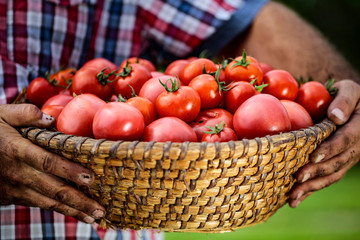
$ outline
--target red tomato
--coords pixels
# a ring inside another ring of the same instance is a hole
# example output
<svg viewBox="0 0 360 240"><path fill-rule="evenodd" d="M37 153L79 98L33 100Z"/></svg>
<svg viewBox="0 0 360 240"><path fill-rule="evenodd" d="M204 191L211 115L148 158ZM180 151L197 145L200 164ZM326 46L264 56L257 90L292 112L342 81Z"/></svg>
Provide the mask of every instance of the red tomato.
<svg viewBox="0 0 360 240"><path fill-rule="evenodd" d="M165 118L160 118L156 120L150 124L145 128L144 134L142 140L148 142L152 141L163 142L171 141L172 142L185 142L187 141L192 142L196 142L197 138L195 132L190 126L180 119L175 117L163 117Z"/></svg>
<svg viewBox="0 0 360 240"><path fill-rule="evenodd" d="M217 82L214 76L207 74L202 74L195 77L195 78L191 80L188 86L196 90L200 97L201 101L201 110L214 108L218 106L221 102L223 98L222 91L222 87L219 82Z"/></svg>
<svg viewBox="0 0 360 240"><path fill-rule="evenodd" d="M44 107L40 110L45 113L54 117L57 122L58 118L58 117L62 110L63 110L64 106L62 105L50 105L46 107Z"/></svg>
<svg viewBox="0 0 360 240"><path fill-rule="evenodd" d="M166 82L164 85L166 89L166 92L162 92L157 98L155 106L156 110L160 117L177 117L184 121L188 123L194 120L197 116L200 111L201 104L201 100L199 95L193 88L186 86L180 86L180 82L177 80L178 84L174 81L171 89L166 86Z"/></svg>
<svg viewBox="0 0 360 240"><path fill-rule="evenodd" d="M106 101L110 99L112 95L112 91L113 91L111 83L115 77L114 72L110 72L110 69L104 69L101 71L98 70L98 68L90 67L83 67L77 71L72 81L71 91L77 95L85 93L89 93L93 94Z"/></svg>
<svg viewBox="0 0 360 240"><path fill-rule="evenodd" d="M298 130L300 129L309 127L313 125L313 122L311 117L304 107L303 107L299 104L293 101L287 100L280 100L281 102L284 106L288 113L291 123L291 130Z"/></svg>
<svg viewBox="0 0 360 240"><path fill-rule="evenodd" d="M326 116L328 107L332 101L332 97L325 86L321 82L311 81L302 85L299 89L296 101L298 103L304 107L310 115L315 123L322 121Z"/></svg>
<svg viewBox="0 0 360 240"><path fill-rule="evenodd" d="M263 73L264 74L272 70L273 70L273 68L270 64L263 62L259 62L259 64Z"/></svg>
<svg viewBox="0 0 360 240"><path fill-rule="evenodd" d="M131 98L134 88L135 94L137 94L138 95L140 90L144 83L150 79L151 78L151 74L148 70L148 69L141 65L136 63L134 63L130 65L121 69L121 72L118 72L119 75L114 83L114 90L117 96L119 94L126 98Z"/></svg>
<svg viewBox="0 0 360 240"><path fill-rule="evenodd" d="M57 125L57 129L61 132L71 135L87 137L93 137L92 123L94 116L98 109L99 109L106 104L103 100L96 96L92 94L82 94L75 97L66 105L58 117Z"/></svg>
<svg viewBox="0 0 360 240"><path fill-rule="evenodd" d="M204 58L199 58L195 60L190 62L187 66L185 66L179 77L180 77L181 82L186 85L188 85L192 79L201 74L208 73L212 73L217 71L217 68L215 63L208 59Z"/></svg>
<svg viewBox="0 0 360 240"><path fill-rule="evenodd" d="M96 113L94 117L92 126L94 135L96 139L122 140L131 141L140 139L144 131L145 125L143 116L141 112L136 108L128 104L121 102L110 102L105 105L99 109Z"/></svg>
<svg viewBox="0 0 360 240"><path fill-rule="evenodd" d="M215 124L215 126L214 127L210 126L206 126L209 128L208 131L205 131L203 136L201 140L201 142L223 142L234 141L238 140L237 137L237 136L234 130L230 128L225 126L224 122L223 122L219 124Z"/></svg>
<svg viewBox="0 0 360 240"><path fill-rule="evenodd" d="M59 90L46 79L42 77L37 77L31 81L27 89L27 99L33 104L40 108L41 108L44 103L51 97L57 94Z"/></svg>
<svg viewBox="0 0 360 240"><path fill-rule="evenodd" d="M263 77L263 73L259 64L257 60L254 58L246 55L245 50L242 56L237 57L227 65L225 69L225 73L227 80L231 82L242 81L253 82L251 81L256 80L258 86L262 84Z"/></svg>
<svg viewBox="0 0 360 240"><path fill-rule="evenodd" d="M136 57L132 57L123 61L120 66L120 69L123 69L127 64L130 65L134 63L135 63L139 64L143 66L150 72L155 72L156 70L156 68L152 62L146 59Z"/></svg>
<svg viewBox="0 0 360 240"><path fill-rule="evenodd" d="M240 105L249 98L257 94L259 94L258 93L255 88L251 83L243 81L238 81L240 82L235 82L229 85L230 90L224 92L224 97L225 109L226 109L233 114L234 114Z"/></svg>
<svg viewBox="0 0 360 240"><path fill-rule="evenodd" d="M55 86L60 90L58 91L63 91L67 89L67 88L71 86L72 79L76 72L76 69L72 68L68 68L61 70L49 76L51 82L52 81L56 81L55 84Z"/></svg>
<svg viewBox="0 0 360 240"><path fill-rule="evenodd" d="M95 58L93 59L88 61L81 67L84 68L91 67L96 68L99 72L106 68L107 68L109 72L113 71L117 69L117 66L112 62L104 58Z"/></svg>
<svg viewBox="0 0 360 240"><path fill-rule="evenodd" d="M70 101L73 99L73 96L68 95L59 93L61 94L58 94L51 97L43 104L42 109L48 106L53 105L60 105L64 106Z"/></svg>
<svg viewBox="0 0 360 240"><path fill-rule="evenodd" d="M159 94L166 91L165 89L160 82L164 84L166 83L169 88L171 88L171 82L176 80L177 79L173 76L167 75L166 75L158 77L154 77L145 82L141 88L138 95L141 97L149 99L154 105Z"/></svg>
<svg viewBox="0 0 360 240"><path fill-rule="evenodd" d="M234 115L233 122L235 131L237 135L240 140L245 138L250 139L257 137L263 137L269 135L277 134L281 132L287 132L291 130L291 123L287 112L285 108L277 98L271 95L267 94L259 94L250 98L243 103L237 110Z"/></svg>
<svg viewBox="0 0 360 240"><path fill-rule="evenodd" d="M204 131L206 131L209 129L205 126L213 126L216 124L220 124L222 121L227 127L232 128L233 126L233 115L229 112L221 108L216 108L212 109L206 110L200 112L197 117L190 125L196 133L198 141L201 141L203 134L204 136Z"/></svg>
<svg viewBox="0 0 360 240"><path fill-rule="evenodd" d="M150 72L152 78L155 77L159 77L164 75L164 73L156 71L152 71L154 72Z"/></svg>
<svg viewBox="0 0 360 240"><path fill-rule="evenodd" d="M298 83L294 77L288 72L284 70L271 70L264 75L263 79L263 83L268 85L263 89L263 93L267 93L272 95L278 98L279 99L285 99L293 101L295 101L298 91Z"/></svg>
<svg viewBox="0 0 360 240"><path fill-rule="evenodd" d="M181 73L185 67L186 66L188 65L190 61L183 59L179 59L170 63L165 70L165 75L177 76L180 77Z"/></svg>
<svg viewBox="0 0 360 240"><path fill-rule="evenodd" d="M149 100L146 98L140 97L136 96L138 97L133 97L127 100L126 103L131 105L137 108L142 114L144 118L145 126L149 125L152 122L157 118L157 114L155 109L155 105Z"/></svg>

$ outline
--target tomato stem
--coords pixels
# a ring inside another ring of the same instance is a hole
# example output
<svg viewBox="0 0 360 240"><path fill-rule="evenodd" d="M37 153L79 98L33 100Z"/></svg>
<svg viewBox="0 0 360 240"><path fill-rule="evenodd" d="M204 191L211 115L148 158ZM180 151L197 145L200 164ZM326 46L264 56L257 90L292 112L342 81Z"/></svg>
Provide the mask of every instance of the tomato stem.
<svg viewBox="0 0 360 240"><path fill-rule="evenodd" d="M127 60L125 67L123 67L123 70L118 74L116 75L122 77L124 77L122 78L129 76L131 73L132 69L131 65L129 68L129 63Z"/></svg>
<svg viewBox="0 0 360 240"><path fill-rule="evenodd" d="M181 84L180 85L180 81L176 75L176 77L174 81L172 78L167 79L165 83L161 82L160 78L159 80L160 84L165 88L167 92L175 92L179 89ZM167 85L168 80L169 81L171 82L171 87L170 89Z"/></svg>
<svg viewBox="0 0 360 240"><path fill-rule="evenodd" d="M327 80L324 84L324 85L330 94L331 96L335 96L337 93L338 89L335 87L333 87L333 85L336 80L335 78L331 78Z"/></svg>
<svg viewBox="0 0 360 240"><path fill-rule="evenodd" d="M257 83L257 79L255 79L251 81L250 84L252 84L254 86L255 90L261 93L263 89L269 85L270 84L265 84L259 85L255 84Z"/></svg>
<svg viewBox="0 0 360 240"><path fill-rule="evenodd" d="M108 84L109 83L114 82L108 80L112 75L116 75L116 71L118 70L115 70L107 74L105 74L105 70L108 69L107 67L103 69L102 68L101 73L100 71L97 75L97 78L100 84L102 84L104 86Z"/></svg>
<svg viewBox="0 0 360 240"><path fill-rule="evenodd" d="M238 60L234 59L235 63L231 68L231 69L237 66L248 67L251 62L251 57L248 61L247 58L247 54L245 50L244 49L241 60Z"/></svg>
<svg viewBox="0 0 360 240"><path fill-rule="evenodd" d="M209 129L211 130L209 131L204 131L204 133L211 134L217 134L221 132L224 128L226 125L223 120L220 124L215 124L215 126L214 127L210 126L204 126Z"/></svg>

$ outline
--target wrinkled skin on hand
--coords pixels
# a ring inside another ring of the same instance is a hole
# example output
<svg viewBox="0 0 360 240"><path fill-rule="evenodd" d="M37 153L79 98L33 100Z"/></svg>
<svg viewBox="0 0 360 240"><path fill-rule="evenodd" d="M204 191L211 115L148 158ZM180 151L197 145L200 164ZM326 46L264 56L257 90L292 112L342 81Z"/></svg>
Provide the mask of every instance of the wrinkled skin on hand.
<svg viewBox="0 0 360 240"><path fill-rule="evenodd" d="M296 207L307 197L316 191L324 188L340 180L350 168L357 164L360 158L360 85L350 80L342 80L334 84L334 87L338 88L338 92L328 109L328 118L334 122L337 126L337 131L329 138L321 144L310 156L310 163L301 168L297 173L296 178L298 182L293 188L289 196L289 203L290 207Z"/></svg>
<svg viewBox="0 0 360 240"><path fill-rule="evenodd" d="M90 199L82 192L67 183L69 180L77 185L88 185L92 183L94 179L93 173L80 165L72 162L55 154L51 153L32 143L27 139L23 138L14 127L23 127L32 126L42 128L47 128L54 124L54 118L42 113L36 106L29 104L0 105L0 205L6 205L13 204L26 206L39 207L43 209L52 210L77 219L87 223L92 223L96 219L101 218L105 212L104 208L94 200Z"/></svg>

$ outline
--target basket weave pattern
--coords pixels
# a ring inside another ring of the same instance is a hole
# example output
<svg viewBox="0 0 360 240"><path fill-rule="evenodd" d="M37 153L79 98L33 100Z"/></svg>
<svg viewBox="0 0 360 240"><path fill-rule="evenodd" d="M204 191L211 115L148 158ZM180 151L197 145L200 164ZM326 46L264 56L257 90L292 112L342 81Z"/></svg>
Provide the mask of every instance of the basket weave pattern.
<svg viewBox="0 0 360 240"><path fill-rule="evenodd" d="M138 229L147 228L160 229L166 231L197 232L225 232L265 221L287 202L287 194L295 182L293 175L298 169L307 163L309 154L326 138L335 130L335 125L327 119L312 127L302 130L256 139L222 143L171 143L145 142L137 141L133 142L98 140L68 135L37 128L24 128L20 130L24 137L49 150L80 163L93 171L96 176L95 182L85 191L106 208L107 214L101 221L102 226L109 227Z"/></svg>

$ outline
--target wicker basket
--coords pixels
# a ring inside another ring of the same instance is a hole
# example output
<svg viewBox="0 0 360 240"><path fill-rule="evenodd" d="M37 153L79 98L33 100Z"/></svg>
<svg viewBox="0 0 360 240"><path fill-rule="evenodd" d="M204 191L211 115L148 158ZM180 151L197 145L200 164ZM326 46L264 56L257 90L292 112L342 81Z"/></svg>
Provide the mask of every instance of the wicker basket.
<svg viewBox="0 0 360 240"><path fill-rule="evenodd" d="M318 144L335 131L335 125L327 120L306 129L262 138L222 143L197 143L193 142L175 143L142 142L138 141L130 142L101 140L72 136L37 128L20 128L22 135L38 145L80 163L95 172L96 180L89 188L84 190L106 208L107 214L100 224L105 227L140 229L149 228L167 231L192 232L224 232L266 221L272 215L287 202L287 194L295 182L293 175L297 170L308 162L308 157Z"/></svg>

